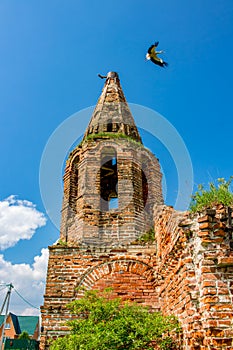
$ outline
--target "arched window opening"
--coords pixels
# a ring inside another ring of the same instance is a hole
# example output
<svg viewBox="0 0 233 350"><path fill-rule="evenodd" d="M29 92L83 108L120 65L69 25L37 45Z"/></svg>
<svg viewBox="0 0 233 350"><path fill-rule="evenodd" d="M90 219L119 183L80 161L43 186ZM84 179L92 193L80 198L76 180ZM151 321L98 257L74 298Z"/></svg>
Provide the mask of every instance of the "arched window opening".
<svg viewBox="0 0 233 350"><path fill-rule="evenodd" d="M113 197L111 198L110 196L109 203L109 210L114 209L118 209L118 197L114 198Z"/></svg>
<svg viewBox="0 0 233 350"><path fill-rule="evenodd" d="M109 122L107 122L107 132L112 132L112 126L113 126L111 121Z"/></svg>
<svg viewBox="0 0 233 350"><path fill-rule="evenodd" d="M117 154L114 148L110 147L103 149L101 157L100 181L101 209L105 211L109 211L109 210L118 208L118 196L117 185L118 181L117 168Z"/></svg>

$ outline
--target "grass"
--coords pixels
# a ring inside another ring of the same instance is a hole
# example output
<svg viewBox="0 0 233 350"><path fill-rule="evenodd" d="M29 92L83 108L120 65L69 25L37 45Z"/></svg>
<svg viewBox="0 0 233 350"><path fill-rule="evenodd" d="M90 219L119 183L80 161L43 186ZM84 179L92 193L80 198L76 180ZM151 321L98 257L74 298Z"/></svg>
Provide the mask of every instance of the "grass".
<svg viewBox="0 0 233 350"><path fill-rule="evenodd" d="M87 140L93 140L101 138L122 139L120 138L126 139L133 142L138 145L142 146L143 145L139 142L135 140L131 137L122 133L115 133L105 132L101 132L96 134L91 134L87 135L85 139L81 142L83 142Z"/></svg>
<svg viewBox="0 0 233 350"><path fill-rule="evenodd" d="M212 208L219 204L226 206L233 206L233 194L230 187L233 179L232 175L228 181L223 178L217 179L217 185L213 182L209 182L209 188L206 190L203 185L199 184L198 189L192 197L191 203L189 208L191 213L196 213L208 208Z"/></svg>

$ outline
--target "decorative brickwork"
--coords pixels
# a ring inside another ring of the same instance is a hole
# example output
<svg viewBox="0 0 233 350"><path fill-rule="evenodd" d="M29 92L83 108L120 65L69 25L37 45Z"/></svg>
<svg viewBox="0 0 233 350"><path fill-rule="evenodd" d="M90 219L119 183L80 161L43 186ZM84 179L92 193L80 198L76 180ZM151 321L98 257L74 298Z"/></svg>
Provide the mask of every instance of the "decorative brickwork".
<svg viewBox="0 0 233 350"><path fill-rule="evenodd" d="M83 296L83 288L102 290L107 287L113 287L113 295L148 306L153 310L159 310L166 314L175 314L179 319L183 329L183 344L180 349L191 350L233 350L233 305L233 261L231 215L225 207L219 207L191 217L188 212L179 212L163 204L160 167L157 159L143 146L132 116L128 108L116 73L112 72L108 74L103 91L81 144L71 152L65 170L60 242L54 246L48 247L50 251L44 304L41 309L43 330L41 338L41 349L46 349L49 339L66 334L68 330L64 322L74 317L66 307L67 303ZM140 237L153 227L154 231L154 244L141 242ZM111 208L111 200L117 201L116 208Z"/></svg>

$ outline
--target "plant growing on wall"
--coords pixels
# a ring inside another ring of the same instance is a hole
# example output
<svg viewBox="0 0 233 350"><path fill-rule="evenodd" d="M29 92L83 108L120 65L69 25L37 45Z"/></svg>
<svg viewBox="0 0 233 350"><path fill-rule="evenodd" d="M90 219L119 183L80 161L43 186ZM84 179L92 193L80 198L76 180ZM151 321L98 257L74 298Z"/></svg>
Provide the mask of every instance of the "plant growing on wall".
<svg viewBox="0 0 233 350"><path fill-rule="evenodd" d="M155 240L155 233L154 228L152 228L146 232L140 236L137 240L139 243L153 243Z"/></svg>
<svg viewBox="0 0 233 350"><path fill-rule="evenodd" d="M119 298L111 299L111 293L108 289L101 293L96 291L86 291L84 297L69 304L68 306L75 318L68 323L70 330L70 334L53 341L50 348L52 350L69 350L73 349L92 350L140 350L144 349L151 350L155 348L155 344L161 349L177 349L175 342L171 335L172 332L176 334L181 330L177 320L174 316L163 316L159 312L150 313L148 309L135 303L123 303Z"/></svg>
<svg viewBox="0 0 233 350"><path fill-rule="evenodd" d="M223 178L217 179L217 184L210 182L209 185L209 189L206 190L203 185L198 185L198 189L192 197L190 208L191 214L196 212L201 211L207 208L213 207L219 204L222 204L226 206L233 206L233 194L230 187L233 179L232 175L228 181Z"/></svg>
<svg viewBox="0 0 233 350"><path fill-rule="evenodd" d="M147 148L140 143L140 142L135 140L131 137L127 135L120 133L102 132L101 132L94 134L90 134L85 137L78 145L77 147L80 147L83 143L84 141L100 139L125 139L135 144L140 147ZM71 153L72 155L72 152Z"/></svg>

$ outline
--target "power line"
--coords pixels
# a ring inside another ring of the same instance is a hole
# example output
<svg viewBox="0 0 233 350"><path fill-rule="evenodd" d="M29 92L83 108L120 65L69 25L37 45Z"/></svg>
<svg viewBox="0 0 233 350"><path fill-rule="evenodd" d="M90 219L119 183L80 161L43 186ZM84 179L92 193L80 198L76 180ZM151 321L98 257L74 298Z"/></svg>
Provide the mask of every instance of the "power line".
<svg viewBox="0 0 233 350"><path fill-rule="evenodd" d="M40 310L41 309L37 307L32 304L28 301L14 288L14 290L19 297L30 306L36 309Z"/></svg>
<svg viewBox="0 0 233 350"><path fill-rule="evenodd" d="M33 308L38 309L36 310L40 310L40 308L35 306L27 300L16 290L14 286L12 286L12 284L1 283L0 286L1 288L1 286L4 288L0 289L0 291L1 291L7 287L9 288L9 287L13 288L13 289L20 298L26 303Z"/></svg>

